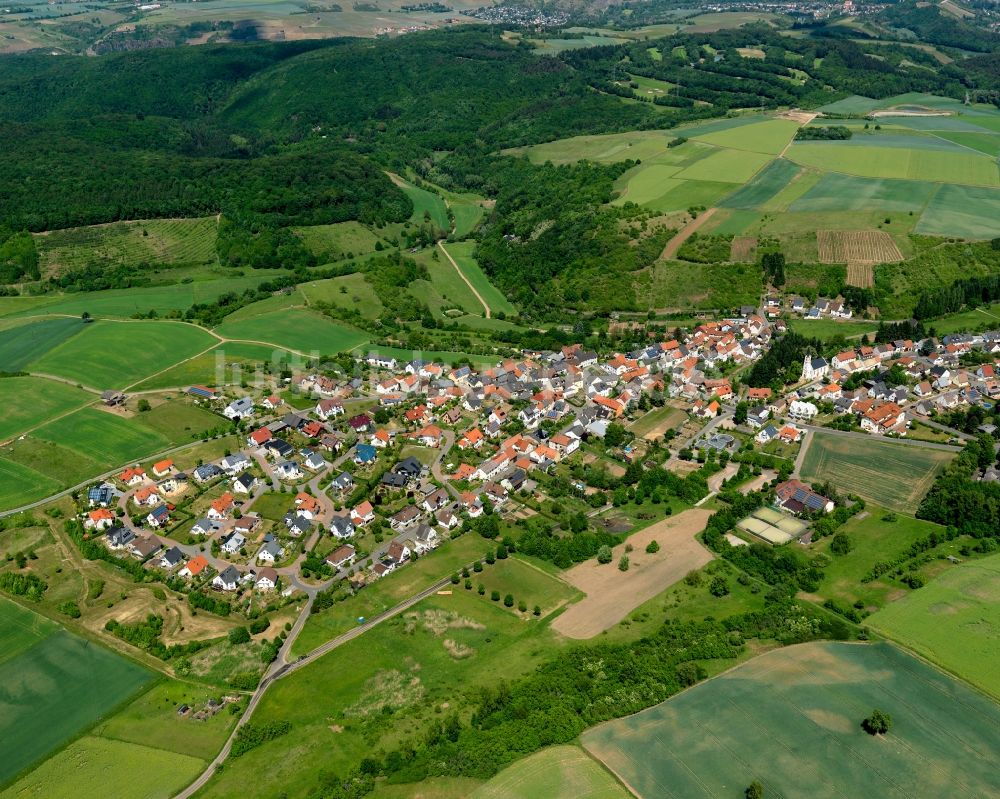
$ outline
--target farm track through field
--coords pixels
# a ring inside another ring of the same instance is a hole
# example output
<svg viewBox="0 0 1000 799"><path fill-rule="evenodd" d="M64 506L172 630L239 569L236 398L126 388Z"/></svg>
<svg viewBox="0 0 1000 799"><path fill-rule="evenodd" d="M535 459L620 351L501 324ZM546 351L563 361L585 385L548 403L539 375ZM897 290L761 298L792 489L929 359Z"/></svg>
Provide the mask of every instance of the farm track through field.
<svg viewBox="0 0 1000 799"><path fill-rule="evenodd" d="M444 246L443 242L439 240L438 246L452 265L462 279L483 307L485 312L485 318L491 319L491 309L482 296L465 274L451 255Z"/></svg>
<svg viewBox="0 0 1000 799"><path fill-rule="evenodd" d="M692 220L667 243L660 257L660 260L668 260L673 258L687 239L706 223L715 213L717 209L713 207L703 212L696 218Z"/></svg>

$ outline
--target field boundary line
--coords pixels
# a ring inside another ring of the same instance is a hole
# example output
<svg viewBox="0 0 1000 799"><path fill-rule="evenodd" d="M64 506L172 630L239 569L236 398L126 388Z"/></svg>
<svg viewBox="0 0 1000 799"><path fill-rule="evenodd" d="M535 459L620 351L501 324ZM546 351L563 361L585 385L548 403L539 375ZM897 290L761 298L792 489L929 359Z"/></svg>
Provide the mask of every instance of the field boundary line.
<svg viewBox="0 0 1000 799"><path fill-rule="evenodd" d="M455 260L445 247L443 241L439 240L438 245L449 261L472 292L483 307L485 312L485 318L491 319L491 309L485 300L459 266Z"/></svg>

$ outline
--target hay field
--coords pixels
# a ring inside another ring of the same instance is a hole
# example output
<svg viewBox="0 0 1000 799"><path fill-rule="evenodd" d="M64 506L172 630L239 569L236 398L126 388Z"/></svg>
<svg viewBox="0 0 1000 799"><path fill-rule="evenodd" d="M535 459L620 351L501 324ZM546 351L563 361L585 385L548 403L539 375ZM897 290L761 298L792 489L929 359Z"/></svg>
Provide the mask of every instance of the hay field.
<svg viewBox="0 0 1000 799"><path fill-rule="evenodd" d="M886 606L867 620L873 628L909 647L1000 699L1000 670L996 667L1000 660L1000 555L993 555L986 558L952 567L919 590L910 592L903 598Z"/></svg>
<svg viewBox="0 0 1000 799"><path fill-rule="evenodd" d="M22 371L28 365L64 341L83 331L85 324L79 319L56 318L32 322L21 323L0 332L0 370L11 372Z"/></svg>
<svg viewBox="0 0 1000 799"><path fill-rule="evenodd" d="M625 618L633 609L681 579L690 571L699 568L712 560L712 555L694 538L703 528L712 512L694 507L645 528L626 539L635 549L630 555L630 570L622 573L617 566L618 560L625 552L625 541L614 548L612 562L600 565L596 560L587 561L571 568L564 575L565 580L585 593L586 597L555 619L551 628L567 637L577 639L592 638ZM660 544L659 553L645 554L645 548L652 539Z"/></svg>
<svg viewBox="0 0 1000 799"><path fill-rule="evenodd" d="M636 715L601 725L582 734L583 747L603 762L641 799L672 797L694 799L738 796L753 779L763 783L765 796L829 798L877 796L895 799L951 799L956 796L996 796L1000 790L997 750L1000 707L958 681L889 644L810 643L771 651ZM895 724L886 738L870 737L859 724L876 706L890 714Z"/></svg>
<svg viewBox="0 0 1000 799"><path fill-rule="evenodd" d="M973 239L986 239L1000 235L1000 190L953 185L943 185L929 201L913 232L930 235L950 235Z"/></svg>
<svg viewBox="0 0 1000 799"><path fill-rule="evenodd" d="M842 492L856 494L893 510L912 514L940 471L955 456L951 452L890 442L873 437L869 440L815 432L802 465L802 480L821 482L829 480Z"/></svg>
<svg viewBox="0 0 1000 799"><path fill-rule="evenodd" d="M629 799L630 795L606 770L577 746L554 746L538 752L511 765L471 794L470 799L558 799Z"/></svg>
<svg viewBox="0 0 1000 799"><path fill-rule="evenodd" d="M792 139L799 127L798 123L790 120L778 119L769 119L740 127L704 134L697 134L691 138L719 147L775 155L781 152Z"/></svg>
<svg viewBox="0 0 1000 799"><path fill-rule="evenodd" d="M883 230L816 230L816 237L820 263L829 264L856 263L877 264L896 263L903 260L903 255L890 235Z"/></svg>

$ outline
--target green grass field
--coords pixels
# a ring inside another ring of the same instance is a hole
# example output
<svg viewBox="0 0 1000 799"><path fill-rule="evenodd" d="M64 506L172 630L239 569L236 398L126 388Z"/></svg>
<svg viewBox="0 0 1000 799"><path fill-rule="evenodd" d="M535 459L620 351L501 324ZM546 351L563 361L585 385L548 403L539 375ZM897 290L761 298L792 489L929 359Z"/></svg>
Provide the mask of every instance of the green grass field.
<svg viewBox="0 0 1000 799"><path fill-rule="evenodd" d="M861 145L840 146L838 142L795 142L785 156L790 160L803 165L866 177L920 180L942 183L956 183L977 186L1000 186L1000 173L995 160L985 155L969 151L945 151Z"/></svg>
<svg viewBox="0 0 1000 799"><path fill-rule="evenodd" d="M474 258L473 253L475 246L475 242L455 242L447 245L448 252L459 266L465 276L472 284L490 307L493 314L500 312L510 315L516 314L517 310L501 292L491 283Z"/></svg>
<svg viewBox="0 0 1000 799"><path fill-rule="evenodd" d="M0 598L0 665L14 659L23 652L56 632L59 628L57 624L7 599Z"/></svg>
<svg viewBox="0 0 1000 799"><path fill-rule="evenodd" d="M498 561L491 567L486 567L482 573L472 575L473 585L483 584L486 588L488 598L493 590L499 591L502 597L509 593L513 595L516 604L508 612L513 613L517 612L517 603L523 600L527 605L528 613L532 613L536 605L541 608L541 619L545 617L569 603L582 598L582 594L566 583L531 563L515 556L507 559Z"/></svg>
<svg viewBox="0 0 1000 799"><path fill-rule="evenodd" d="M165 278L172 282L168 285L144 286L122 289L54 295L41 308L28 306L16 312L17 316L31 316L50 313L77 316L86 311L97 317L129 318L138 313L145 314L152 310L161 315L170 310L184 311L196 303L214 302L219 296L228 292L240 293L246 289L288 273L283 270L262 270L249 276L227 275L221 269L208 272L198 271L198 278L187 283L175 282L180 278L167 271Z"/></svg>
<svg viewBox="0 0 1000 799"><path fill-rule="evenodd" d="M144 262L159 264L198 265L218 263L216 252L217 222L215 217L202 218L135 221L60 230L34 235L43 274L51 274L96 264L109 267Z"/></svg>
<svg viewBox="0 0 1000 799"><path fill-rule="evenodd" d="M773 198L796 178L802 170L799 166L783 158L774 160L760 171L747 183L724 200L721 206L728 208L749 210L757 208Z"/></svg>
<svg viewBox="0 0 1000 799"><path fill-rule="evenodd" d="M933 482L938 473L953 456L950 452L892 443L873 437L869 440L822 433L814 433L802 466L802 479L810 481L831 481L840 491L856 494L890 509L906 513L912 513Z"/></svg>
<svg viewBox="0 0 1000 799"><path fill-rule="evenodd" d="M475 560L484 557L488 542L472 536L463 536L455 540L444 543L436 551L366 587L355 596L309 617L293 648L294 655L304 654L356 626L358 617L370 618L392 608L400 602ZM463 590L460 585L454 590Z"/></svg>
<svg viewBox="0 0 1000 799"><path fill-rule="evenodd" d="M428 718L438 718L437 710L463 712L469 692L496 681L498 675L511 680L529 671L559 648L545 624L536 620L522 621L504 608L460 588L449 595L434 595L400 616L386 622L274 684L258 709L260 718L290 720L291 732L242 756L239 766L216 775L202 792L207 799L239 795L248 799L271 799L285 791L290 796L305 796L315 792L319 772L347 773L362 758L380 749L388 751L415 733ZM421 786L410 785L397 797L420 795ZM247 772L256 775L251 782L246 779Z"/></svg>
<svg viewBox="0 0 1000 799"><path fill-rule="evenodd" d="M983 559L951 567L922 588L887 606L866 620L872 627L934 661L996 697L1000 697L1000 671L996 668L1000 658L1000 555L994 555Z"/></svg>
<svg viewBox="0 0 1000 799"><path fill-rule="evenodd" d="M771 119L731 129L696 135L691 138L719 147L765 154L777 155L792 139L799 127L799 123L789 120Z"/></svg>
<svg viewBox="0 0 1000 799"><path fill-rule="evenodd" d="M935 531L943 538L944 531L939 525L900 514L892 521L882 520L888 513L883 509L870 504L866 509L867 515L862 520L855 516L839 529L851 539L852 549L845 555L830 553L830 537L814 542L810 550L827 554L831 561L822 568L824 578L817 593L824 598L833 598L850 605L860 598L870 610L876 610L904 590L882 579L863 584L862 579L877 561L889 561L905 553L913 542L926 537Z"/></svg>
<svg viewBox="0 0 1000 799"><path fill-rule="evenodd" d="M183 400L169 400L166 402L155 405L148 411L140 413L132 419L144 427L162 435L169 442L179 444L188 442L195 438L199 438L206 432L224 425L223 418L210 411Z"/></svg>
<svg viewBox="0 0 1000 799"><path fill-rule="evenodd" d="M94 459L109 468L146 457L169 447L172 437L168 437L141 423L137 418L129 419L95 408L85 408L41 427L33 433L32 437L74 450L86 457Z"/></svg>
<svg viewBox="0 0 1000 799"><path fill-rule="evenodd" d="M818 338L825 341L838 336L853 339L877 330L877 323L861 320L848 320L843 322L830 319L807 320L801 319L792 319L789 323L790 328L794 331L806 336Z"/></svg>
<svg viewBox="0 0 1000 799"><path fill-rule="evenodd" d="M771 160L770 156L760 153L730 149L721 149L687 167L677 174L677 179L742 184L751 178Z"/></svg>
<svg viewBox="0 0 1000 799"><path fill-rule="evenodd" d="M845 211L849 210L895 212L922 211L939 187L927 182L860 177L832 172L823 173L815 185L788 207L791 212L803 212Z"/></svg>
<svg viewBox="0 0 1000 799"><path fill-rule="evenodd" d="M63 488L64 484L33 468L0 455L0 509L11 509L50 496Z"/></svg>
<svg viewBox="0 0 1000 799"><path fill-rule="evenodd" d="M5 742L3 758L0 762L0 784L57 748L148 683L153 676L147 670L89 641L71 634L53 625L50 630L41 622L37 628L40 633L49 632L34 644L0 665L0 684L5 686L3 700L4 711L0 716L0 738ZM5 637L24 641L26 621L22 610L12 608L4 601L0 606L0 629Z"/></svg>
<svg viewBox="0 0 1000 799"><path fill-rule="evenodd" d="M268 363L276 365L293 356L289 352L271 346L240 342L226 342L209 351L177 365L138 384L134 388L139 391L180 387L186 387L192 384L218 385L222 383L239 383L241 376L248 376L253 365L259 363Z"/></svg>
<svg viewBox="0 0 1000 799"><path fill-rule="evenodd" d="M346 257L350 254L354 256L374 252L379 237L367 227L358 222L351 221L339 223L295 228L295 232L309 250L318 257L333 260Z"/></svg>
<svg viewBox="0 0 1000 799"><path fill-rule="evenodd" d="M82 333L67 340L30 364L30 371L60 376L98 389L123 388L213 346L213 336L193 325L174 322L146 321L124 322L98 321L87 325Z"/></svg>
<svg viewBox="0 0 1000 799"><path fill-rule="evenodd" d="M383 306L370 283L366 281L362 272L300 285L299 290L310 303L328 303L346 308L357 308L365 318L377 318L383 310Z"/></svg>
<svg viewBox="0 0 1000 799"><path fill-rule="evenodd" d="M0 380L0 404L5 410L0 422L0 440L15 435L71 410L85 406L97 400L94 395L63 383L34 377L14 377Z"/></svg>
<svg viewBox="0 0 1000 799"><path fill-rule="evenodd" d="M399 185L405 194L410 198L413 205L413 211L410 220L417 224L422 224L428 219L432 222L441 230L446 232L450 230L450 223L447 212L447 207L442 197L435 193L413 185L403 180Z"/></svg>
<svg viewBox="0 0 1000 799"><path fill-rule="evenodd" d="M55 347L83 331L85 326L81 319L57 318L27 323L5 329L0 334L0 368L5 371L14 372L23 370L27 365L36 360Z"/></svg>
<svg viewBox="0 0 1000 799"><path fill-rule="evenodd" d="M206 765L203 760L136 743L128 743L90 736L75 741L39 767L22 778L0 794L0 799L24 799L29 796L50 799L75 799L108 795L121 799L168 799L194 779Z"/></svg>
<svg viewBox="0 0 1000 799"><path fill-rule="evenodd" d="M632 795L601 766L576 746L555 746L543 750L520 761L507 768L473 793L470 799L537 799L541 797L548 799L628 799Z"/></svg>
<svg viewBox="0 0 1000 799"><path fill-rule="evenodd" d="M765 796L840 797L870 795L900 799L949 799L954 796L991 796L1000 792L1000 778L993 762L1000 711L997 705L955 680L889 644L864 645L813 643L772 651L639 714L596 727L582 735L584 747L621 777L641 799L739 796L754 779L763 783ZM894 725L885 740L865 734L859 724L876 707L890 714Z"/></svg>
<svg viewBox="0 0 1000 799"><path fill-rule="evenodd" d="M658 428L672 429L679 426L686 417L685 411L670 406L665 406L651 410L642 416L629 426L629 430L637 437L642 437Z"/></svg>
<svg viewBox="0 0 1000 799"><path fill-rule="evenodd" d="M215 331L218 335L231 339L273 344L278 347L305 353L317 352L322 355L333 354L352 349L369 340L364 333L333 321L328 318L306 310L292 310L275 312L233 322L224 322Z"/></svg>
<svg viewBox="0 0 1000 799"><path fill-rule="evenodd" d="M164 679L91 731L93 735L112 740L136 744L154 745L159 749L206 761L210 760L223 745L237 718L228 712L200 720L178 716L175 709L184 703L195 708L203 707L210 698L218 698L218 689L212 686Z"/></svg>
<svg viewBox="0 0 1000 799"><path fill-rule="evenodd" d="M1000 235L1000 190L953 185L943 185L931 199L916 226L915 232L930 235L958 236L975 239L985 239Z"/></svg>
<svg viewBox="0 0 1000 799"><path fill-rule="evenodd" d="M729 309L758 302L761 282L760 266L747 264L709 266L680 262L660 262L644 272L637 274L637 300L651 308L676 309L690 308L707 309Z"/></svg>

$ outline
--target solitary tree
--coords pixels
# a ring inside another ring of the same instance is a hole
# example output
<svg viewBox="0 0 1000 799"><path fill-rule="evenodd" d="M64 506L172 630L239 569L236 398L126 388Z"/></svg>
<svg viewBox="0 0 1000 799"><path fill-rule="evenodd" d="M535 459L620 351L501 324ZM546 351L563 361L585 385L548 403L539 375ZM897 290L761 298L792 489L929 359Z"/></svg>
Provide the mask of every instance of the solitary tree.
<svg viewBox="0 0 1000 799"><path fill-rule="evenodd" d="M139 412L146 412L151 409L151 405L147 399L143 398L138 401L137 408Z"/></svg>
<svg viewBox="0 0 1000 799"><path fill-rule="evenodd" d="M618 562L618 566L619 570L623 572L628 571L630 564L628 555L622 555Z"/></svg>
<svg viewBox="0 0 1000 799"><path fill-rule="evenodd" d="M851 550L853 545L849 536L843 532L838 532L832 538L830 546L830 551L837 555L847 555Z"/></svg>
<svg viewBox="0 0 1000 799"><path fill-rule="evenodd" d="M763 786L760 782L755 780L747 788L745 792L746 799L763 799L764 794L763 790Z"/></svg>
<svg viewBox="0 0 1000 799"><path fill-rule="evenodd" d="M886 734L890 729L892 724L891 717L886 713L878 709L874 709L869 717L863 720L862 726L865 731L874 736Z"/></svg>
<svg viewBox="0 0 1000 799"><path fill-rule="evenodd" d="M655 554L660 550L660 546L657 541L653 540L646 546L645 552L649 554Z"/></svg>
<svg viewBox="0 0 1000 799"><path fill-rule="evenodd" d="M611 548L607 545L603 545L598 549L597 556L597 561L601 564L607 564L611 562L613 556Z"/></svg>

